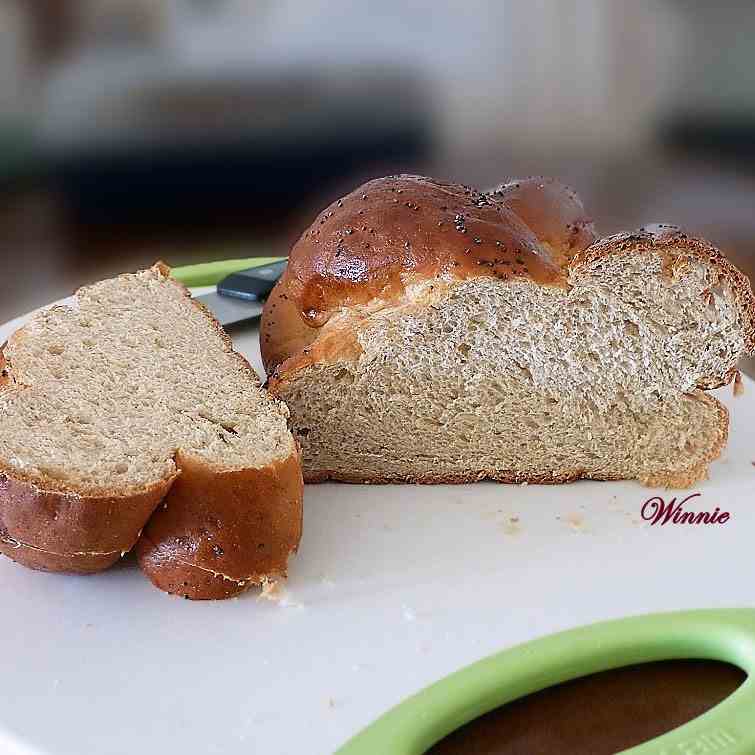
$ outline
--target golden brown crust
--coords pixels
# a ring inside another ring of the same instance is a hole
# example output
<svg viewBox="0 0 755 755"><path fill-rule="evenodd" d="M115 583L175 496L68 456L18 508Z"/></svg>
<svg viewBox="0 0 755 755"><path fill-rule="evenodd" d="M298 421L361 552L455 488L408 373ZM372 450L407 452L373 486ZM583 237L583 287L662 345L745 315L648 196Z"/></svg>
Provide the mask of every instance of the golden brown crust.
<svg viewBox="0 0 755 755"><path fill-rule="evenodd" d="M561 279L561 268L538 242L536 235L503 203L491 196L465 186L444 183L420 176L391 176L369 182L326 208L292 248L286 273L287 290L305 321L312 326L322 326L334 311L343 306L365 303L375 298L392 300L403 291L402 274L436 277L446 274L461 278L484 274L504 278L528 275L545 283Z"/></svg>
<svg viewBox="0 0 755 755"><path fill-rule="evenodd" d="M334 326L330 324L321 330L320 334L314 342L293 355L278 366L268 380L267 389L273 395L278 396L285 385L291 382L299 371L315 364L332 364L345 361L356 362L363 352L363 348L358 339L359 323L352 320L347 320Z"/></svg>
<svg viewBox="0 0 755 755"><path fill-rule="evenodd" d="M298 309L286 292L287 284L282 278L273 289L265 303L260 323L260 350L266 372L270 375L277 366L293 355L299 354L316 339L321 329L308 326L301 317Z"/></svg>
<svg viewBox="0 0 755 755"><path fill-rule="evenodd" d="M34 569L81 573L92 573L109 567L133 546L142 533L138 548L141 565L153 583L165 590L177 583L179 588L167 590L200 599L229 597L256 583L285 576L287 557L297 549L301 533L303 484L298 450L296 446L289 457L259 469L224 471L182 453L176 454L176 472L145 490L87 496L58 483L53 491L49 480L24 479L14 470L0 470L0 551L17 562ZM232 350L232 341L205 307L191 299L211 321L226 345ZM260 380L243 355L233 352L258 385ZM3 382L13 383L9 368L3 356L0 368ZM230 581L204 570L221 563ZM167 278L170 269L160 262L153 268ZM213 541L200 539L205 532L218 532ZM194 556L187 559L186 543L192 543ZM192 295L183 285L173 281L190 300ZM214 544L223 549L223 556L212 550ZM186 558L185 565L178 564L178 558Z"/></svg>
<svg viewBox="0 0 755 755"><path fill-rule="evenodd" d="M179 454L177 461L182 474L173 485L162 506L151 517L137 546L137 554L141 568L157 587L167 592L195 599L225 598L239 593L253 585L285 576L288 556L297 549L301 534L303 482L300 463L296 454L261 469L229 471L213 470L199 458Z"/></svg>
<svg viewBox="0 0 755 755"><path fill-rule="evenodd" d="M544 285L568 284L568 275L606 255L660 252L668 255L668 274L691 258L700 259L718 273L718 282L727 281L740 309L747 353L755 353L755 302L748 279L706 240L690 237L675 227L663 224L609 237L596 242L593 226L574 191L551 179L531 178L505 184L490 194L417 176L393 176L371 181L327 208L292 249L288 270L276 288L275 295L263 315L261 350L273 393L306 365L331 360L335 353L326 321L339 306L359 320L365 303L394 307L406 302L406 285L423 280L455 280L478 276L528 277ZM538 263L516 269L517 243L532 243L536 236L533 259ZM697 387L709 389L730 383L736 373L734 367L724 375L701 380ZM506 236L491 260L488 248L494 235ZM447 214L460 209L450 224ZM460 215L465 219L457 229L455 218ZM344 358L356 351L350 344Z"/></svg>
<svg viewBox="0 0 755 755"><path fill-rule="evenodd" d="M518 216L535 234L541 244L545 245L562 267L578 252L589 247L597 238L592 220L586 213L581 200L574 190L553 178L536 176L515 180L501 185L492 193Z"/></svg>
<svg viewBox="0 0 755 755"><path fill-rule="evenodd" d="M0 476L0 551L13 560L34 569L80 573L91 573L109 567L134 546L143 527L170 487L173 477L158 483L143 491L121 496L83 496L71 492L47 491L28 481L15 478L7 472Z"/></svg>
<svg viewBox="0 0 755 755"><path fill-rule="evenodd" d="M462 279L484 276L505 280L523 276L547 285L566 285L563 267L575 253L596 239L593 228L576 193L553 179L533 178L502 185L497 191L486 193L467 186L442 182L421 176L401 175L372 180L326 208L292 248L287 270L266 305L261 328L261 350L268 373L309 344L336 310L382 299L388 306L400 300L408 284L430 279ZM301 324L315 331L310 336Z"/></svg>
<svg viewBox="0 0 755 755"><path fill-rule="evenodd" d="M355 484L467 484L486 480L510 484L561 484L584 480L604 481L630 479L625 476L593 476L583 469L574 469L559 473L533 475L511 470L495 470L454 474L396 475L382 476L330 470L313 473L305 473L305 483L312 484L334 481ZM726 407L715 398L698 389L687 396L714 406L717 410L718 424L714 443L699 464L680 470L660 470L639 480L644 485L652 487L689 488L697 482L707 478L709 464L719 457L728 439L729 416Z"/></svg>

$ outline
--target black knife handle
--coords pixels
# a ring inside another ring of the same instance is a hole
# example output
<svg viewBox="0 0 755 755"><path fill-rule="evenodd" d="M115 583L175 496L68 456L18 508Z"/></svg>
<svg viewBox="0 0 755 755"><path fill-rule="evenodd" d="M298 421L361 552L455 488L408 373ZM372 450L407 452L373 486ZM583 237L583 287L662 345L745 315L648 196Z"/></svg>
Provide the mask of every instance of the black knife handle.
<svg viewBox="0 0 755 755"><path fill-rule="evenodd" d="M217 292L222 295L249 301L262 301L267 297L283 273L287 264L287 259L277 262L265 264L230 274L217 285Z"/></svg>

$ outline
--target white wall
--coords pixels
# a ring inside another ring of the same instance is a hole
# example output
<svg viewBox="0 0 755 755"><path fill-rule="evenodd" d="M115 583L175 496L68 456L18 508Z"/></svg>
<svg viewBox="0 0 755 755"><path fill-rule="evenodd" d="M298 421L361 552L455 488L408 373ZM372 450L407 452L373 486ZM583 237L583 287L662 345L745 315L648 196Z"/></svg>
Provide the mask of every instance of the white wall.
<svg viewBox="0 0 755 755"><path fill-rule="evenodd" d="M181 21L172 38L174 46L207 59L233 58L271 64L299 60L332 64L382 60L419 66L434 81L443 120L442 131L451 144L506 139L532 143L547 139L551 144L609 149L634 144L647 138L653 115L671 86L679 39L679 19L665 4L654 0L452 0L375 0L366 3L349 0L283 0L258 4L235 0L217 1L215 18L186 10L192 6L184 0L169 0Z"/></svg>
<svg viewBox="0 0 755 755"><path fill-rule="evenodd" d="M615 150L632 148L649 138L654 118L672 86L679 43L680 20L661 0L362 0L204 0L151 0L160 31L152 42L162 50L159 65L189 75L193 71L274 72L282 66L341 67L367 63L379 68L387 62L425 73L438 105L440 141L450 150L500 144L528 148L546 143L553 149ZM105 68L88 61L66 85L86 87L84 78L104 75ZM133 0L107 0L110 5L127 4Z"/></svg>

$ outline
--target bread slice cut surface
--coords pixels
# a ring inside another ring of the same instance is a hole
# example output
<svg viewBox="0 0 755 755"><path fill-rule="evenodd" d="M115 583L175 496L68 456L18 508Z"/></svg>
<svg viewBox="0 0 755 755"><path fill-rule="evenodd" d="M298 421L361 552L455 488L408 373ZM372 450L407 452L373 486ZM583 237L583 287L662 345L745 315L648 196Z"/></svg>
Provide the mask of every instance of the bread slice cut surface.
<svg viewBox="0 0 755 755"><path fill-rule="evenodd" d="M287 427L287 409L262 391L256 375L217 324L162 267L122 276L80 290L73 305L39 312L5 346L5 385L0 394L0 533L2 550L13 558L36 568L87 572L106 567L139 539L142 564L159 587L191 597L222 597L255 582L283 575L288 554L298 545L301 523L301 482L296 445ZM180 501L175 494L176 481L181 480ZM201 495L201 510L190 513ZM260 478L275 478L260 486Z"/></svg>

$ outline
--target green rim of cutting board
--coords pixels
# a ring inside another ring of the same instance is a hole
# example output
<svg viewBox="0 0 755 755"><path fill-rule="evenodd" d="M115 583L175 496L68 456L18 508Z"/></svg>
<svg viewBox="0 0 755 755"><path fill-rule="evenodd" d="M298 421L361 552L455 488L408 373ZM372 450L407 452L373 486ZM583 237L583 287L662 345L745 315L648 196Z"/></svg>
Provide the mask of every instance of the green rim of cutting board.
<svg viewBox="0 0 755 755"><path fill-rule="evenodd" d="M228 275L256 266L261 266L286 259L286 257L277 256L275 257L256 257L233 259L176 267L171 269L171 276L188 287L214 286Z"/></svg>
<svg viewBox="0 0 755 755"><path fill-rule="evenodd" d="M633 755L662 755L725 752L729 755L752 755L755 751L755 609L724 609L648 615L601 623L552 635L495 654L449 676L409 698L385 714L338 750L337 755L421 755L442 738L472 720L502 705L551 686L591 674L626 666L665 660L700 659L726 662L739 667L749 675L744 683L726 699L699 717L659 737L624 751Z"/></svg>

